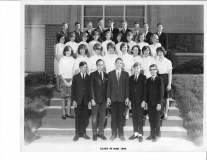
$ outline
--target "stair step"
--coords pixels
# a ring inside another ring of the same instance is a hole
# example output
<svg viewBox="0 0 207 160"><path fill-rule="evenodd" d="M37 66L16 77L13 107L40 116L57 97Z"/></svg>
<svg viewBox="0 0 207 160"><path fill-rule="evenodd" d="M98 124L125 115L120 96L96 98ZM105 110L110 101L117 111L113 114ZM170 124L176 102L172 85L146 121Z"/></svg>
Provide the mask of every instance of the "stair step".
<svg viewBox="0 0 207 160"><path fill-rule="evenodd" d="M60 117L58 116L62 114L62 107L60 106L49 106L46 110L46 114L47 116ZM168 115L171 116L179 116L179 109L175 107L169 107L169 110Z"/></svg>
<svg viewBox="0 0 207 160"><path fill-rule="evenodd" d="M74 128L75 126L75 119L68 118L65 120L62 119L60 114L59 117L54 117L47 115L42 119L42 127L45 128ZM174 116L170 116L169 115L168 120L160 120L160 126L181 126L183 125L183 121L180 117ZM125 126L133 126L132 119L133 118L129 118L129 119L125 121ZM143 125L145 126L149 126L149 120L143 120ZM107 121L107 126L110 127L111 125L111 117L109 117ZM89 124L88 128L92 128L92 119L90 118L89 120Z"/></svg>
<svg viewBox="0 0 207 160"><path fill-rule="evenodd" d="M51 135L55 136L62 135L75 135L75 129L73 128L40 128L39 127L38 132L41 136ZM161 132L161 137L182 137L187 135L187 130L182 127L162 127L160 128ZM125 126L124 128L124 132L125 138L127 138L133 134L133 127L131 126ZM149 136L150 132L150 128L149 126L145 126L144 128L143 126L144 136ZM104 129L104 134L108 139L111 135L111 128L108 128ZM91 138L92 134L92 130L91 128L87 128L87 133Z"/></svg>

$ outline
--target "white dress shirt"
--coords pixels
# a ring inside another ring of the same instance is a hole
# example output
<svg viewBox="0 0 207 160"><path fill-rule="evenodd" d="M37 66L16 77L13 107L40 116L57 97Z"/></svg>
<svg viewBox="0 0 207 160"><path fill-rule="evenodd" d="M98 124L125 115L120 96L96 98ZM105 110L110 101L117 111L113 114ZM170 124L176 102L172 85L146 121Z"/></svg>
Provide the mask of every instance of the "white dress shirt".
<svg viewBox="0 0 207 160"><path fill-rule="evenodd" d="M168 71L173 69L172 66L172 62L166 58L164 57L162 61L159 60L159 58L156 60L157 68L159 72L159 74L168 74Z"/></svg>

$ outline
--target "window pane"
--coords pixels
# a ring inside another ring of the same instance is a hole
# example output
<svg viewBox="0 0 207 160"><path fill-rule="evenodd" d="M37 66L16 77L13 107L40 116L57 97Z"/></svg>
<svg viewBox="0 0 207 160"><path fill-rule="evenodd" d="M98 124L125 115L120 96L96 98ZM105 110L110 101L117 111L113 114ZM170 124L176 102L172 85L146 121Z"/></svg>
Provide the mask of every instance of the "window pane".
<svg viewBox="0 0 207 160"><path fill-rule="evenodd" d="M126 6L126 16L137 16L144 17L144 6Z"/></svg>
<svg viewBox="0 0 207 160"><path fill-rule="evenodd" d="M105 17L105 28L108 28L108 19L111 18L114 20L114 27L117 28L122 28L121 23L121 22L123 19L123 17Z"/></svg>
<svg viewBox="0 0 207 160"><path fill-rule="evenodd" d="M145 18L133 17L126 17L126 21L128 22L128 28L133 28L134 26L134 22L139 22L140 25L139 25L141 29L143 27L144 19Z"/></svg>
<svg viewBox="0 0 207 160"><path fill-rule="evenodd" d="M105 6L105 16L123 16L124 14L124 6Z"/></svg>
<svg viewBox="0 0 207 160"><path fill-rule="evenodd" d="M202 53L204 53L204 45L202 44L196 44L195 47L195 52Z"/></svg>
<svg viewBox="0 0 207 160"><path fill-rule="evenodd" d="M87 5L89 6L84 6L84 16L103 16L103 6L97 5Z"/></svg>
<svg viewBox="0 0 207 160"><path fill-rule="evenodd" d="M196 35L195 38L195 42L198 43L204 43L204 36L202 35Z"/></svg>
<svg viewBox="0 0 207 160"><path fill-rule="evenodd" d="M99 27L98 26L98 19L103 17L84 17L84 28L87 28L87 24L88 22L92 22L93 28Z"/></svg>

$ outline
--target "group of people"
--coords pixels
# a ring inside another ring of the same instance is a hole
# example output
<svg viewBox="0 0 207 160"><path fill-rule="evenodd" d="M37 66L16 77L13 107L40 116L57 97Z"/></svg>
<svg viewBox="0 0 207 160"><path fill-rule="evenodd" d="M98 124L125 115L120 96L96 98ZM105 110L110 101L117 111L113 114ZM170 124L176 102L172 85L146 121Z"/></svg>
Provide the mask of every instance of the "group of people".
<svg viewBox="0 0 207 160"><path fill-rule="evenodd" d="M144 32L139 31L139 22L134 23L135 28L132 32L127 26L127 21L121 21L123 30L119 31L119 29L114 28L114 23L113 19L108 19L109 28L104 31L103 24L103 19L99 19L98 22L99 27L92 31L92 23L88 21L87 26L88 30L85 32L80 32L80 23L75 23L76 30L70 33L66 32L68 27L66 23L62 23L62 30L57 33L57 43L55 47L54 72L57 77L57 89L60 93L62 98L62 118L75 118L75 136L73 140L76 141L81 137L87 139L91 139L86 133L86 129L89 123L88 109L92 111L92 120L93 140L96 141L98 137L104 140L108 139L104 135L104 129L107 124L108 112L110 107L111 119L111 123L112 135L109 140L113 141L117 136L123 141L125 140L123 128L125 119L128 119L129 113L131 109L134 134L128 139L132 140L138 138L139 142L143 142L143 118L149 118L151 133L147 140L151 140L156 143L160 136L160 118L168 119L169 98L171 98L172 66L171 61L164 57L166 54L167 41L166 35L162 30L162 24L157 24L158 30L155 34L148 31L149 25L144 22ZM75 115L71 115L71 104L75 109Z"/></svg>

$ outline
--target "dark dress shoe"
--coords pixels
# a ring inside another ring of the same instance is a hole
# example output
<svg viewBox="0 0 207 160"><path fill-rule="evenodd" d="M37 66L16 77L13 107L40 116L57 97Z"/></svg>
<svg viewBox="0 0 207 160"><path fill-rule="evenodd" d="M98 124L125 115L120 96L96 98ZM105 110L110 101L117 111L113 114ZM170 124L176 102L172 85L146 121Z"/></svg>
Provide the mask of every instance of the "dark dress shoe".
<svg viewBox="0 0 207 160"><path fill-rule="evenodd" d="M36 140L41 138L41 136L37 135L35 135L34 139Z"/></svg>
<svg viewBox="0 0 207 160"><path fill-rule="evenodd" d="M95 135L93 135L93 141L97 141L97 136Z"/></svg>
<svg viewBox="0 0 207 160"><path fill-rule="evenodd" d="M153 138L152 141L153 142L157 142L159 139L159 137L157 136Z"/></svg>
<svg viewBox="0 0 207 160"><path fill-rule="evenodd" d="M141 136L138 138L140 143L141 141L142 143L143 139L142 136Z"/></svg>
<svg viewBox="0 0 207 160"><path fill-rule="evenodd" d="M124 136L120 136L120 140L122 141L126 141L125 140Z"/></svg>
<svg viewBox="0 0 207 160"><path fill-rule="evenodd" d="M103 135L99 135L99 139L100 138L103 140L107 140L107 138Z"/></svg>
<svg viewBox="0 0 207 160"><path fill-rule="evenodd" d="M72 118L76 118L72 115L66 115L66 117Z"/></svg>
<svg viewBox="0 0 207 160"><path fill-rule="evenodd" d="M87 140L90 140L91 138L85 134L82 136L82 137Z"/></svg>
<svg viewBox="0 0 207 160"><path fill-rule="evenodd" d="M64 119L66 119L66 115L62 115L62 119L66 120Z"/></svg>
<svg viewBox="0 0 207 160"><path fill-rule="evenodd" d="M139 137L134 135L130 137L129 136L129 140L133 140Z"/></svg>
<svg viewBox="0 0 207 160"><path fill-rule="evenodd" d="M152 140L153 138L153 136L151 134L150 136L145 139L148 140Z"/></svg>
<svg viewBox="0 0 207 160"><path fill-rule="evenodd" d="M79 135L75 135L75 138L74 136L73 141L78 141L79 139Z"/></svg>
<svg viewBox="0 0 207 160"><path fill-rule="evenodd" d="M116 137L117 136L113 135L110 137L110 141L113 141Z"/></svg>

